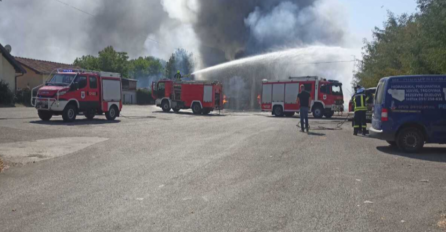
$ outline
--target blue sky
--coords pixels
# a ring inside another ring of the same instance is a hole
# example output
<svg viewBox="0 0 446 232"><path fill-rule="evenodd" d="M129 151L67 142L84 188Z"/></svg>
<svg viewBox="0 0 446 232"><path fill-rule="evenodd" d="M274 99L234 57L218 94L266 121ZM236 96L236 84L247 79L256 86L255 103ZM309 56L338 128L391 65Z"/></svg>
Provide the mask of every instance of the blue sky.
<svg viewBox="0 0 446 232"><path fill-rule="evenodd" d="M387 18L387 12L390 11L398 15L405 13L412 13L416 12L417 8L416 0L337 0L342 4L343 4L348 15L346 17L349 24L349 30L358 42L362 43L363 38L370 40L372 37L372 30L377 26L382 28L383 23Z"/></svg>

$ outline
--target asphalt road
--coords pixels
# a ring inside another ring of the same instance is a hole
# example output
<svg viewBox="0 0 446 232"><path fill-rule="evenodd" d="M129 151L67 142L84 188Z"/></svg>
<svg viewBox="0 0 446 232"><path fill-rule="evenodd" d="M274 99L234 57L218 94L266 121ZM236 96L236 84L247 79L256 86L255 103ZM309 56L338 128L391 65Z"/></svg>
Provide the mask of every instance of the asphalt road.
<svg viewBox="0 0 446 232"><path fill-rule="evenodd" d="M265 113L228 113L224 115L196 116L187 112L180 114L166 114L153 107L125 106L122 119L110 124L103 115L91 122L81 119L72 124L64 124L59 116L48 123L40 122L34 109L26 108L0 108L0 153L10 167L0 174L0 231L356 231L445 231L438 226L446 211L446 147L430 146L418 155L405 155L390 147L384 142L361 137L353 137L349 122L340 130L315 130L309 134L298 132L296 125L298 118L275 118ZM338 120L309 120L313 129L321 126L334 128Z"/></svg>

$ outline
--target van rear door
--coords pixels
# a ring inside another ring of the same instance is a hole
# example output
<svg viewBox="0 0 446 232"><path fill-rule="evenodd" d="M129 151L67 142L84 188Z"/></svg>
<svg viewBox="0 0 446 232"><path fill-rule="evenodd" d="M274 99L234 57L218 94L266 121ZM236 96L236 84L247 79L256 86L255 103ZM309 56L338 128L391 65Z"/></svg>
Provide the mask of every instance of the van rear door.
<svg viewBox="0 0 446 232"><path fill-rule="evenodd" d="M372 122L372 127L377 130L382 130L382 123L381 119L382 115L382 109L384 108L386 91L386 85L387 79L382 79L378 84L375 96L373 111Z"/></svg>

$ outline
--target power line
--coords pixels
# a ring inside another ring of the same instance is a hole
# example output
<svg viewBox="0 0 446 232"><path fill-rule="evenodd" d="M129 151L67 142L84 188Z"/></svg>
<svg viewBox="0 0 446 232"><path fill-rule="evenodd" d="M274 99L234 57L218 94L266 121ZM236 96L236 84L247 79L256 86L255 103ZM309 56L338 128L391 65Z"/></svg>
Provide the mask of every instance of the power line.
<svg viewBox="0 0 446 232"><path fill-rule="evenodd" d="M63 4L76 10L80 12L88 15L93 17L96 16L88 12L73 6L67 3L63 2L59 0L53 0L59 3Z"/></svg>

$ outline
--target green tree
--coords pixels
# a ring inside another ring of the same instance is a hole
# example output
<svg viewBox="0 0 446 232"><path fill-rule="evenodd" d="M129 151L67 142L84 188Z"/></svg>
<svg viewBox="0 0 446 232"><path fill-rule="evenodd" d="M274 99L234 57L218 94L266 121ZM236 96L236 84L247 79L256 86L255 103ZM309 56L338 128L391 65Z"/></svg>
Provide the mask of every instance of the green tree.
<svg viewBox="0 0 446 232"><path fill-rule="evenodd" d="M99 58L89 55L85 56L80 57L82 58L76 58L74 62L74 65L78 66L84 69L93 70L100 70L98 59Z"/></svg>
<svg viewBox="0 0 446 232"><path fill-rule="evenodd" d="M177 71L175 67L175 56L176 55L172 54L169 59L166 65L165 72L166 77L170 79L173 79L174 76Z"/></svg>
<svg viewBox="0 0 446 232"><path fill-rule="evenodd" d="M418 0L418 4L419 12L412 15L402 15L398 17L390 13L387 21L383 29L375 28L372 41L365 44L362 63L360 64L359 71L356 76L356 82L363 86L368 87L375 86L380 78L387 76L417 74L438 74L446 72L446 39L446 2L443 0Z"/></svg>
<svg viewBox="0 0 446 232"><path fill-rule="evenodd" d="M128 56L126 52L119 52L115 51L113 47L109 46L104 49L97 54L99 54L98 58L90 55L84 56L75 59L74 64L84 69L120 73L126 79L129 75L129 65Z"/></svg>
<svg viewBox="0 0 446 232"><path fill-rule="evenodd" d="M122 76L127 78L129 74L129 63L128 58L129 58L126 52L118 52L114 50L112 46L108 46L110 47L107 47L103 50L99 52L98 62L101 70L111 72L117 72L121 74Z"/></svg>
<svg viewBox="0 0 446 232"><path fill-rule="evenodd" d="M182 75L187 75L193 73L194 70L193 55L192 53L188 53L186 50L182 49L177 49L170 57L168 62L167 62L165 71L168 78L173 78L177 71L180 71Z"/></svg>
<svg viewBox="0 0 446 232"><path fill-rule="evenodd" d="M149 56L149 57L142 58L144 57L139 57L138 59L130 60L129 64L130 76L133 78L146 77L160 74L163 70L163 67L158 59Z"/></svg>

